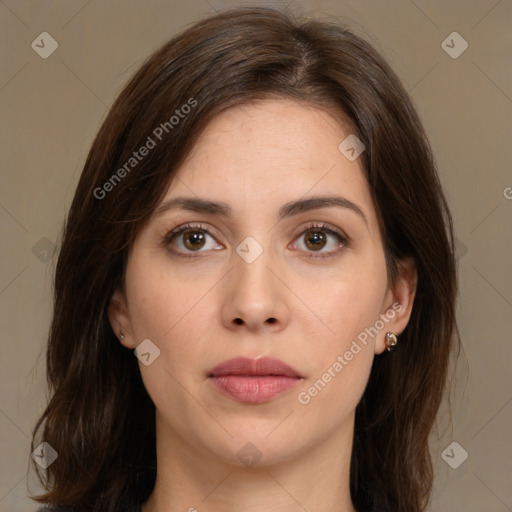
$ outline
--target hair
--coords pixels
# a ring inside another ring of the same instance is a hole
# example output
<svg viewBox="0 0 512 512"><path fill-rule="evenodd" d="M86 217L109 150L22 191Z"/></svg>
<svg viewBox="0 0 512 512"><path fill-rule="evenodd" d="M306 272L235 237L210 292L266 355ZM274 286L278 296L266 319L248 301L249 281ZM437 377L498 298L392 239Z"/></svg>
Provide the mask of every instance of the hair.
<svg viewBox="0 0 512 512"><path fill-rule="evenodd" d="M425 511L433 485L433 467L427 442L446 390L450 356L459 340L455 316L457 283L452 220L440 183L430 145L410 97L387 62L368 42L340 24L309 19L271 8L246 7L228 10L197 22L164 45L146 60L115 100L90 149L64 226L54 282L54 308L46 355L49 403L33 429L32 450L40 436L58 452L58 458L44 473L33 463L46 492L31 499L67 507L71 510L120 511L145 501L152 491L156 476L155 407L143 384L137 360L117 339L108 320L107 309L115 289L123 289L127 256L136 237L162 199L174 175L211 119L225 109L267 99L291 99L338 115L367 148L359 157L374 201L382 236L389 280L394 282L402 259L412 258L417 269L417 289L410 320L400 339L398 350L375 358L366 388L356 411L349 489L356 509L379 506L398 512ZM135 160L134 151L154 143L144 158Z"/></svg>

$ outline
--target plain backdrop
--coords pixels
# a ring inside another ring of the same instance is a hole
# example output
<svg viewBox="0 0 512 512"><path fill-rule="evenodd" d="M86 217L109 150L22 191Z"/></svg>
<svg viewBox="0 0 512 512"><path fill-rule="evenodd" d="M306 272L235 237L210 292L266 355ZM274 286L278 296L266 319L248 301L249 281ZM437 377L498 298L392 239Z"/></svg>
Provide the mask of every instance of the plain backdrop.
<svg viewBox="0 0 512 512"><path fill-rule="evenodd" d="M436 1L381 0L341 1L289 2L291 10L329 21L341 21L377 46L400 76L418 108L434 150L455 223L459 260L460 288L458 315L464 352L454 372L451 425L444 407L440 415L439 437L431 439L437 477L430 511L503 512L512 510L512 445L511 441L512 391L510 374L512 310L511 232L512 197L511 146L512 82L512 2L508 0ZM32 469L29 473L31 431L46 402L44 351L51 312L51 281L62 224L94 134L123 85L149 54L181 30L204 17L237 5L281 5L276 2L239 2L219 0L110 0L59 0L48 1L0 0L0 88L1 140L0 237L2 244L0 276L1 373L0 422L0 512L31 512L38 507L26 495L38 489Z"/></svg>

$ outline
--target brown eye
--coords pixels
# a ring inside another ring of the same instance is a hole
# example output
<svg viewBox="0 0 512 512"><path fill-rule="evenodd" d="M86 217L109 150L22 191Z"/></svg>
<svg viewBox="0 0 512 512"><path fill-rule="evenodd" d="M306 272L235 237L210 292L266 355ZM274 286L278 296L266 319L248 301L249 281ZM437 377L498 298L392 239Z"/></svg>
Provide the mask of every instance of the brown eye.
<svg viewBox="0 0 512 512"><path fill-rule="evenodd" d="M309 230L304 234L305 238L305 245L310 249L314 251L321 250L326 245L327 241L326 234L316 229L314 230Z"/></svg>
<svg viewBox="0 0 512 512"><path fill-rule="evenodd" d="M191 257L193 253L204 253L210 250L218 250L223 248L222 244L217 243L215 239L207 228L200 225L191 225L187 224L179 227L173 230L163 237L162 243L166 247L168 247L169 251L177 255Z"/></svg>
<svg viewBox="0 0 512 512"><path fill-rule="evenodd" d="M294 243L295 247L305 252L308 256L318 258L334 256L345 247L349 245L349 238L341 232L322 224L319 225L313 224L305 227L305 228Z"/></svg>
<svg viewBox="0 0 512 512"><path fill-rule="evenodd" d="M201 231L195 230L193 231L188 231L183 234L183 242L185 247L190 250L194 250L201 249L205 244L205 234Z"/></svg>

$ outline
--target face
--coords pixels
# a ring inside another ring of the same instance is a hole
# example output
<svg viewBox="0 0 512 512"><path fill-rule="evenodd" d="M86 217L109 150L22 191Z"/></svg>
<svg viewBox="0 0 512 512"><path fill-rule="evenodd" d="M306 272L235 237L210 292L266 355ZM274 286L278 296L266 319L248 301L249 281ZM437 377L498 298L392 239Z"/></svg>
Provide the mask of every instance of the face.
<svg viewBox="0 0 512 512"><path fill-rule="evenodd" d="M348 159L338 147L351 132L324 111L289 100L270 100L227 110L211 122L176 175L157 211L139 234L128 257L125 294L116 291L108 313L115 333L124 333L123 345L137 351L143 381L157 409L157 435L164 436L178 447L187 446L198 453L238 465L245 464L242 448L260 458L260 464L286 461L353 430L354 411L363 393L374 357L385 350L385 332L392 331L398 335L407 325L414 292L414 273L405 266L395 286L389 286L382 241L374 207L359 159Z"/></svg>

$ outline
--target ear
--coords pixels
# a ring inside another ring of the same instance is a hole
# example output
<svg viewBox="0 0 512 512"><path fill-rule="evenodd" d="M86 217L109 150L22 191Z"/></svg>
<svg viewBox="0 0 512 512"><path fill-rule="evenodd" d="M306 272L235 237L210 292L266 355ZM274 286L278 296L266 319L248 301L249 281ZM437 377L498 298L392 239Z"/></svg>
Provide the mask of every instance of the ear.
<svg viewBox="0 0 512 512"><path fill-rule="evenodd" d="M398 337L405 330L410 318L417 286L417 272L413 258L407 258L399 261L398 266L398 275L395 283L389 286L385 296L381 313L381 317L385 322L385 326L378 334L375 345L375 353L380 354L387 349L385 338L387 332L392 332Z"/></svg>
<svg viewBox="0 0 512 512"><path fill-rule="evenodd" d="M114 332L118 338L121 344L128 348L135 349L135 345L132 333L130 318L125 295L122 291L118 289L113 293L108 309L108 313L109 321ZM121 333L125 337L121 340Z"/></svg>

